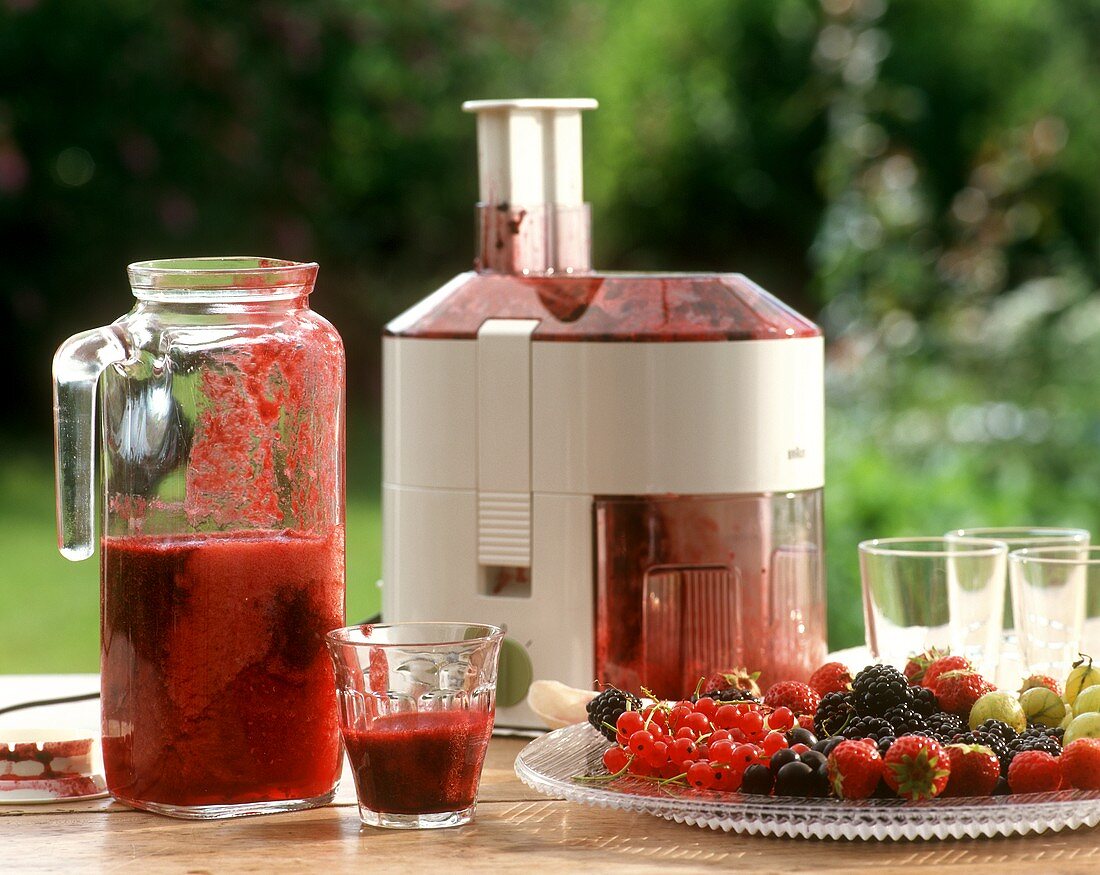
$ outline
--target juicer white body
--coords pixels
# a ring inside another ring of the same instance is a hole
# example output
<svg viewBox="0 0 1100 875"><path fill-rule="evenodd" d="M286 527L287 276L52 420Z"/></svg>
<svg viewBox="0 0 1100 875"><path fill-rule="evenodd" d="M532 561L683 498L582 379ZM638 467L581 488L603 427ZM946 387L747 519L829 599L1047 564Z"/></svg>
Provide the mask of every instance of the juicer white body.
<svg viewBox="0 0 1100 875"><path fill-rule="evenodd" d="M383 619L388 621L459 619L507 626L513 674L528 657L533 675L588 689L594 682L595 538L594 499L601 496L779 494L821 489L824 482L822 337L683 342L557 342L532 339L538 319L488 319L473 340L388 336L383 339ZM541 727L522 700L513 695L498 702L497 723L502 726ZM400 335L422 310L420 304L388 325L388 335Z"/></svg>

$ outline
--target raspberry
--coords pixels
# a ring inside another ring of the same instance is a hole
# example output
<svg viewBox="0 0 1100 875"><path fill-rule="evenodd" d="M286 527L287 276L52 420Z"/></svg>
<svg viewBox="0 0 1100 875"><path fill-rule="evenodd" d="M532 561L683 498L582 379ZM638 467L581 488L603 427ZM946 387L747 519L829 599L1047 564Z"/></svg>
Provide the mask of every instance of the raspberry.
<svg viewBox="0 0 1100 875"><path fill-rule="evenodd" d="M908 684L904 676L896 669L888 665L875 665L867 667L856 675L852 683L853 703L859 715L881 717L891 708L909 702Z"/></svg>
<svg viewBox="0 0 1100 875"><path fill-rule="evenodd" d="M796 714L815 713L820 703L820 696L813 688L806 684L793 681L783 681L770 686L764 697L764 705L776 709L784 706Z"/></svg>
<svg viewBox="0 0 1100 875"><path fill-rule="evenodd" d="M950 764L950 775L943 796L952 797L990 796L997 784L1001 773L1000 764L997 757L989 747L982 745L951 744L947 748Z"/></svg>
<svg viewBox="0 0 1100 875"><path fill-rule="evenodd" d="M809 680L809 685L822 697L830 693L839 692L845 692L851 689L852 676L846 666L839 662L830 662L824 664L813 673Z"/></svg>
<svg viewBox="0 0 1100 875"><path fill-rule="evenodd" d="M926 670L922 682L922 686L937 692L936 685L940 675L949 671L974 671L971 663L965 657L948 655L937 659L930 664Z"/></svg>
<svg viewBox="0 0 1100 875"><path fill-rule="evenodd" d="M1100 739L1088 738L1080 738L1067 745L1061 754L1060 761L1061 772L1066 783L1078 789L1087 790L1100 790Z"/></svg>
<svg viewBox="0 0 1100 875"><path fill-rule="evenodd" d="M936 741L925 736L911 735L896 740L889 750L885 758L884 778L888 786L904 799L911 800L930 799L939 795L947 784L950 773L950 762L948 752Z"/></svg>
<svg viewBox="0 0 1100 875"><path fill-rule="evenodd" d="M875 790L883 773L883 762L878 751L874 746L863 741L845 740L836 745L828 756L827 765L829 782L835 794L841 799L867 799Z"/></svg>
<svg viewBox="0 0 1100 875"><path fill-rule="evenodd" d="M1013 759L1007 775L1008 783L1012 793L1032 793L1049 792L1057 790L1061 784L1062 772L1059 762L1059 758L1046 751L1034 750L1019 753Z"/></svg>

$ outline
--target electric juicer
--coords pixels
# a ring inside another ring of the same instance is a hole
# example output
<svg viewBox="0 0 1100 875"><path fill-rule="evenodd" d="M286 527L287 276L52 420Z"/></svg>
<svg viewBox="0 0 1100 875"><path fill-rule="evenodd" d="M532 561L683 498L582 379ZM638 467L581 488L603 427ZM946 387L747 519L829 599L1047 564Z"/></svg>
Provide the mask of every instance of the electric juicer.
<svg viewBox="0 0 1100 875"><path fill-rule="evenodd" d="M540 727L523 700L533 676L585 688L599 682L674 698L689 694L704 673L741 666L762 671L761 681L805 678L826 654L823 546L823 339L817 327L740 274L599 273L591 270L589 209L582 196L581 111L597 107L594 100L468 101L463 108L477 114L480 185L477 269L459 275L386 326L383 344L383 615L386 622L443 619L477 620L507 627L497 697L498 726Z"/></svg>

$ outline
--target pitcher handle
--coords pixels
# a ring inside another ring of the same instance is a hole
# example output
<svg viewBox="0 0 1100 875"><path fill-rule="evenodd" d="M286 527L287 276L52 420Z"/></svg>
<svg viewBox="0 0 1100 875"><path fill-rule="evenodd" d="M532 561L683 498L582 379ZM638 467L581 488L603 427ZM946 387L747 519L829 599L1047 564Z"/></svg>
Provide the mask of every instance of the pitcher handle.
<svg viewBox="0 0 1100 875"><path fill-rule="evenodd" d="M128 354L124 333L116 325L78 333L63 343L53 358L56 507L59 551L68 559L76 561L90 557L94 550L96 393L99 377L109 365L127 360Z"/></svg>

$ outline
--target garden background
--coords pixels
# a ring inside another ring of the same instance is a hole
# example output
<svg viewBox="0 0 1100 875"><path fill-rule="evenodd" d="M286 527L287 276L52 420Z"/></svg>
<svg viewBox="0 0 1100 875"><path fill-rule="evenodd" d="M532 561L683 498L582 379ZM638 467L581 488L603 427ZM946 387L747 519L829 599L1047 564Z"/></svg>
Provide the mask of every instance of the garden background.
<svg viewBox="0 0 1100 875"><path fill-rule="evenodd" d="M0 0L0 333L10 369L0 426L0 672L97 669L97 563L67 564L54 548L49 357L69 333L111 321L131 306L123 267L132 260L195 254L261 254L321 262L314 306L340 328L349 352L348 603L352 619L374 611L379 573L379 333L385 321L471 263L476 187L474 124L458 107L464 98L591 95L602 108L585 116L586 192L593 205L597 265L610 269L711 269L743 272L824 325L828 341L826 505L831 645L862 641L856 542L870 536L937 534L955 526L1070 523L1100 532L1100 7L1098 0L588 0L270 0L244 5L195 0Z"/></svg>

